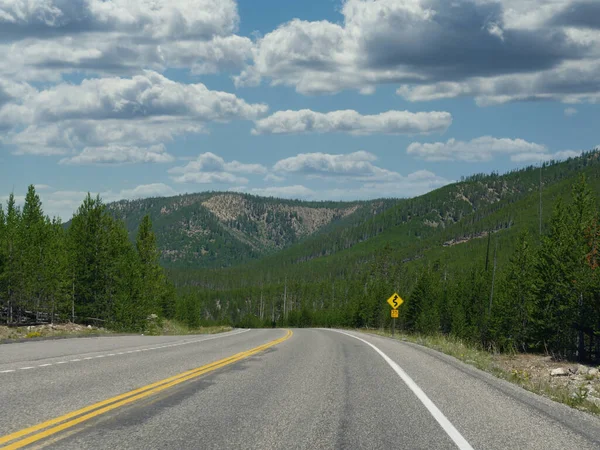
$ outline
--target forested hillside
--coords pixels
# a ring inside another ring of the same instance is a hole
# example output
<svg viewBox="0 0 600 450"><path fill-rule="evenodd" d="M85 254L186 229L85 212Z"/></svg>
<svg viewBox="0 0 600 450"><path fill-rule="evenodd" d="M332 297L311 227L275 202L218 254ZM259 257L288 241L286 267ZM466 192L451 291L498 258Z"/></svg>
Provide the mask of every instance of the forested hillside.
<svg viewBox="0 0 600 450"><path fill-rule="evenodd" d="M51 219L44 215L40 197L36 194L34 186L30 186L22 209L15 204L14 194L9 197L6 210L0 206L0 323L11 325L63 322L68 320L81 323L92 323L116 329L142 331L148 327L148 316L172 317L175 306L175 293L158 263L156 240L149 217L143 217L138 224L134 246L130 241L123 223L112 218L99 198L93 198L88 194L66 230L58 219Z"/></svg>
<svg viewBox="0 0 600 450"><path fill-rule="evenodd" d="M372 202L308 202L258 197L244 194L216 192L184 195L168 198L157 198L129 201L125 200L108 205L108 210L115 218L124 220L132 240L139 222L144 215L149 215L153 222L163 265L170 267L225 267L244 262L286 248L335 224L360 223L395 204L397 200L380 200Z"/></svg>
<svg viewBox="0 0 600 450"><path fill-rule="evenodd" d="M407 331L452 334L491 348L548 351L571 358L600 360L600 264L598 247L600 240L600 152L594 151L564 162L554 162L505 174L476 175L414 199L345 203L312 203L260 198L232 193L210 193L103 205L102 200L88 195L68 226L44 216L40 199L31 185L22 209L16 206L13 195L0 211L0 320L10 323L60 320L99 321L117 329L144 330L149 315L173 318L194 327L204 324L230 324L240 326L329 326L378 327L390 325L389 308L384 301L394 291L406 298L397 325ZM158 259L177 251L165 277ZM187 268L205 252L213 259L203 268ZM161 236L170 247L158 249Z"/></svg>
<svg viewBox="0 0 600 450"><path fill-rule="evenodd" d="M181 295L179 303L188 311L196 311L192 319L227 321L247 325L286 325L389 326L389 308L383 301L396 290L406 299L398 325L406 330L451 333L485 345L500 348L549 350L565 356L599 358L596 334L600 329L600 288L596 261L598 232L598 199L600 195L600 154L592 152L566 162L545 164L542 169L531 167L503 175L478 175L418 198L406 200L365 222L318 236L256 262L227 270L170 271ZM185 318L181 308L177 314Z"/></svg>

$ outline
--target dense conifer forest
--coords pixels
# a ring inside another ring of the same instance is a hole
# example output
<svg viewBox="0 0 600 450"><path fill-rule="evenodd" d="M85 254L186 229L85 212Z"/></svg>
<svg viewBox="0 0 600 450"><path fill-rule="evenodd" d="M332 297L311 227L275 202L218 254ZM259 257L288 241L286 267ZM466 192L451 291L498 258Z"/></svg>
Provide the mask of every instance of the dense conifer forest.
<svg viewBox="0 0 600 450"><path fill-rule="evenodd" d="M107 213L106 208L99 197L93 198L88 194L67 228L57 218L51 219L44 215L41 201L34 187L30 185L22 209L16 205L14 195L10 196L5 209L0 207L0 323L15 325L71 321L105 326L120 330L142 331L146 328L148 315L170 317L174 309L175 293L158 263L158 253L150 219L146 216L141 220L134 244L129 240L124 224Z"/></svg>
<svg viewBox="0 0 600 450"><path fill-rule="evenodd" d="M175 319L192 327L213 324L228 324L241 327L293 326L390 327L391 320L386 298L396 291L405 299L396 327L407 332L452 334L487 348L508 351L541 351L573 359L599 360L600 306L600 218L598 211L600 188L600 154L594 150L580 157L503 174L475 175L417 198L313 205L272 199L241 198L256 212L209 224L212 229L242 230L259 240L269 235L263 227L266 216L276 221L271 211L280 211L276 234L282 236L281 225L298 230L307 223L293 215L309 206L318 211L320 223L309 233L289 235L285 244L261 255L252 254L253 245L235 247L237 255L226 249L227 264L220 268L169 265L165 270L159 264L161 252L148 212L170 207L167 199L150 199L135 203L104 205L101 199L88 196L67 226L44 215L40 198L31 186L21 209L12 196L0 212L0 320L8 324L73 320L86 323L96 321L121 330L144 330L149 315Z"/></svg>

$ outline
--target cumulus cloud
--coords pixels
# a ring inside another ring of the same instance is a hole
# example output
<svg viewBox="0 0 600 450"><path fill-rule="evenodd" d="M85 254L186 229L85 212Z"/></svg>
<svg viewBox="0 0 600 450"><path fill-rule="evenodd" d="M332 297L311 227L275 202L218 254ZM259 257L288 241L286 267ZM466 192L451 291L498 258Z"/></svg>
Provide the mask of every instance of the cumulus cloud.
<svg viewBox="0 0 600 450"><path fill-rule="evenodd" d="M278 161L273 167L273 171L277 173L295 173L314 177L329 178L334 177L349 178L360 180L378 178L376 179L393 178L396 173L376 166L372 163L378 159L374 154L364 151L359 151L353 153L343 154L309 153L301 154Z"/></svg>
<svg viewBox="0 0 600 450"><path fill-rule="evenodd" d="M43 185L36 185L36 190L43 191L39 193L42 202L43 212L51 217L59 217L64 221L70 220L87 195L87 192L74 190L60 190L50 191L50 186L42 188ZM131 200L136 199L154 197L162 197L178 195L178 192L171 187L163 183L151 183L153 184L140 185L130 189L125 189L117 192L109 191L90 193L95 196L97 193L102 199L106 203L117 201L123 199L127 199ZM19 205L23 205L25 196L14 196ZM0 201L5 203L9 196L0 196Z"/></svg>
<svg viewBox="0 0 600 450"><path fill-rule="evenodd" d="M241 69L252 55L251 39L235 35L239 22L237 3L233 0L105 0L4 0L0 5L0 48L6 57L0 65L0 73L11 73L14 77L35 80L55 77L57 70L66 73L74 71L126 74L137 72L140 67L148 68L183 67L190 68L199 73Z"/></svg>
<svg viewBox="0 0 600 450"><path fill-rule="evenodd" d="M566 160L566 159L579 157L583 153L580 151L567 150L554 153L524 153L516 154L511 156L511 161L515 162L528 163L535 163L537 162Z"/></svg>
<svg viewBox="0 0 600 450"><path fill-rule="evenodd" d="M424 134L434 132L445 132L452 123L452 114L445 112L422 112L414 113L407 111L390 111L374 115L362 115L353 110L345 110L321 113L306 109L297 111L279 111L268 117L256 121L256 125L252 132L254 134L287 134L339 132L357 134Z"/></svg>
<svg viewBox="0 0 600 450"><path fill-rule="evenodd" d="M370 94L378 84L391 83L400 84L399 93L412 101L467 95L477 97L480 105L510 101L551 98L566 102L579 101L598 101L600 74L595 68L600 61L600 55L597 50L600 39L596 18L597 2L577 2L570 0L414 0L409 1L383 0L346 0L341 10L343 21L339 24L326 21L304 21L296 19L282 25L258 40L252 65L235 78L237 85L255 85L265 78L275 85L289 85L306 94L333 93L349 88Z"/></svg>
<svg viewBox="0 0 600 450"><path fill-rule="evenodd" d="M0 5L0 22L4 26L3 39L15 39L22 36L62 34L71 34L88 30L101 31L119 31L144 34L148 37L171 37L181 39L199 38L207 39L217 35L229 34L236 31L239 19L235 0L154 0L150 2L142 0L4 0Z"/></svg>
<svg viewBox="0 0 600 450"><path fill-rule="evenodd" d="M526 141L522 139L496 138L489 136L485 136L468 141L459 141L452 138L446 142L426 143L413 143L408 146L407 153L428 161L461 161L474 162L489 161L497 154L536 154L545 153L547 149L542 145Z"/></svg>
<svg viewBox="0 0 600 450"><path fill-rule="evenodd" d="M248 179L237 174L245 174L258 175L267 173L267 169L263 166L259 164L246 164L236 161L227 162L221 157L210 152L206 152L201 154L195 159L182 166L174 167L168 171L175 182L180 183L186 183L209 184L213 183L226 184L244 184L248 182Z"/></svg>
<svg viewBox="0 0 600 450"><path fill-rule="evenodd" d="M393 180L387 180L381 181L375 180L364 183L358 187L351 187L344 189L337 188L325 191L325 198L332 200L349 200L381 198L385 197L406 198L421 195L448 184L453 181L426 170L420 170L404 176L397 174Z"/></svg>
<svg viewBox="0 0 600 450"><path fill-rule="evenodd" d="M95 165L110 164L114 165L118 164L137 163L167 163L176 160L172 155L166 152L164 145L159 145L151 146L146 148L112 145L105 147L96 147L86 148L79 154L75 156L61 159L60 164L77 165Z"/></svg>
<svg viewBox="0 0 600 450"><path fill-rule="evenodd" d="M119 158L117 146L131 155L126 162L133 162L137 159L142 162L167 162L165 153L156 151L158 145L171 140L178 135L206 132L205 124L212 122L226 122L236 119L254 120L268 111L265 104L250 104L230 93L210 90L202 83L184 84L173 81L153 71L147 71L130 78L115 77L83 80L78 86L64 83L41 91L30 90L20 99L0 107L0 126L13 130L2 138L5 145L13 146L16 153L44 154L48 155L75 153L85 148L83 153L74 158L72 163L98 161L100 155L114 155L106 162L116 162ZM139 148L153 146L154 151L143 151Z"/></svg>
<svg viewBox="0 0 600 450"><path fill-rule="evenodd" d="M424 170L416 171L407 175L403 175L395 171L381 168L373 163L378 159L374 154L364 151L347 154L334 154L314 153L302 154L278 161L273 168L274 172L298 175L346 184L343 188L337 187L320 190L313 198L333 200L347 200L368 199L386 197L408 197L422 194L452 182L430 171Z"/></svg>
<svg viewBox="0 0 600 450"><path fill-rule="evenodd" d="M163 183L151 183L153 184L140 185L132 189L126 189L119 192L115 197L119 199L134 199L154 197L165 197L174 196L179 193L171 187Z"/></svg>

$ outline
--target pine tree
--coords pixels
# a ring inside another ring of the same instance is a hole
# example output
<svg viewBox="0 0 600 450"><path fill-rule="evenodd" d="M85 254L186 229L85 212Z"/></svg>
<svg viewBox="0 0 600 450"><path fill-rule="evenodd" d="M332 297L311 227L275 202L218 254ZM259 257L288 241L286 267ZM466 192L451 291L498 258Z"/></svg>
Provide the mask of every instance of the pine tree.
<svg viewBox="0 0 600 450"><path fill-rule="evenodd" d="M66 239L66 233L60 220L56 218L51 221L47 218L48 235L49 233L46 263L44 267L45 272L44 277L46 281L45 293L47 298L50 315L50 321L54 322L57 317L59 321L67 320L70 316L70 284L68 250Z"/></svg>
<svg viewBox="0 0 600 450"><path fill-rule="evenodd" d="M35 320L39 322L41 309L45 306L43 301L45 282L44 277L47 240L47 231L41 201L35 190L34 186L30 184L24 203L20 230L19 245L22 256L22 295L27 309L35 314Z"/></svg>
<svg viewBox="0 0 600 450"><path fill-rule="evenodd" d="M6 263L6 220L3 206L0 202L0 323L8 320L8 307L6 295L6 292L3 285L5 277Z"/></svg>
<svg viewBox="0 0 600 450"><path fill-rule="evenodd" d="M70 249L70 265L73 287L73 300L75 307L75 316L80 320L88 318L97 318L103 309L101 297L103 293L106 280L102 271L109 262L106 256L106 239L104 235L103 224L104 206L98 196L94 200L89 193L77 211L73 218L68 232Z"/></svg>
<svg viewBox="0 0 600 450"><path fill-rule="evenodd" d="M7 203L7 211L5 217L4 240L3 244L4 248L5 267L2 276L1 283L3 291L3 296L6 300L7 310L7 322L10 323L20 320L22 308L22 306L19 302L19 296L21 289L21 254L18 250L19 246L19 231L21 224L21 216L20 209L17 207L13 192L11 193Z"/></svg>
<svg viewBox="0 0 600 450"><path fill-rule="evenodd" d="M140 224L137 235L136 246L138 256L140 264L141 286L141 293L145 308L149 313L164 314L164 311L160 311L164 298L165 293L164 290L165 286L163 273L159 263L159 254L156 242L156 238L155 234L152 230L152 224L149 216L145 215Z"/></svg>
<svg viewBox="0 0 600 450"><path fill-rule="evenodd" d="M498 300L493 307L492 339L504 349L522 351L526 350L531 337L531 317L535 299L536 281L537 275L535 269L535 254L532 249L528 232L524 232L519 237L516 250L510 260L505 279L500 288L501 295L498 296Z"/></svg>

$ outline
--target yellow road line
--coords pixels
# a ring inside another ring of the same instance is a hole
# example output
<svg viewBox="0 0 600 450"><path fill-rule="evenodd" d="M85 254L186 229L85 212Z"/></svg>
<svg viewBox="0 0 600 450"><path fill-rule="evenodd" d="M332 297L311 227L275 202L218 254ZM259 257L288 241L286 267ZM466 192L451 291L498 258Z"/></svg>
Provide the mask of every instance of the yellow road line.
<svg viewBox="0 0 600 450"><path fill-rule="evenodd" d="M18 449L105 413L120 407L150 396L176 385L247 358L282 342L288 339L293 333L289 329L285 336L247 351L241 352L232 356L182 373L97 403L8 435L0 437L0 445L7 443L31 434L36 433L2 448L7 449Z"/></svg>

